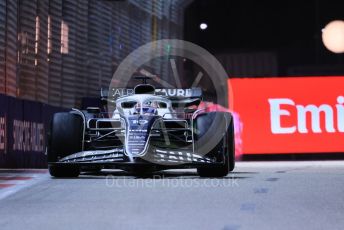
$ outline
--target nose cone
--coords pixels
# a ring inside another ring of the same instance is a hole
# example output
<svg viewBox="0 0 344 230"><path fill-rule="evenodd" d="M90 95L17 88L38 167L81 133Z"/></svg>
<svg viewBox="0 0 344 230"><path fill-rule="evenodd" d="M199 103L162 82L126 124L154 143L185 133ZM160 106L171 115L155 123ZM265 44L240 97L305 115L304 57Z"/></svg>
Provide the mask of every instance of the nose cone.
<svg viewBox="0 0 344 230"><path fill-rule="evenodd" d="M143 156L146 152L148 148L149 142L149 137L151 128L154 122L158 117L159 116L145 115L132 115L127 117L126 121L127 125L126 136L125 147L126 153L127 155L132 157L139 156Z"/></svg>

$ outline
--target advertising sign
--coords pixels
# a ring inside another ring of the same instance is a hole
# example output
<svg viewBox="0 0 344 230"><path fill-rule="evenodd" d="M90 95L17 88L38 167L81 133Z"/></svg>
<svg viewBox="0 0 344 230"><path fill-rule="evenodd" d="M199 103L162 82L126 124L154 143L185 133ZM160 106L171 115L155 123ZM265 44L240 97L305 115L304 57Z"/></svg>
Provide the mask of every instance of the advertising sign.
<svg viewBox="0 0 344 230"><path fill-rule="evenodd" d="M323 76L321 77L264 78L236 79L231 79L230 82L233 92L232 96L233 102L230 108L239 114L243 124L242 141L243 154L306 153L325 153L344 152L344 77L331 77Z"/></svg>

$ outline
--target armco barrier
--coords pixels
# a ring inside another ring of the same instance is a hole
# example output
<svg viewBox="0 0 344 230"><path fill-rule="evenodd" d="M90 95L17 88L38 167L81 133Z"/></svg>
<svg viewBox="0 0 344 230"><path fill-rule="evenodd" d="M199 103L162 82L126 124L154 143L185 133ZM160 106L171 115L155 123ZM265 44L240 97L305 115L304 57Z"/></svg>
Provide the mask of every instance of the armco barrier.
<svg viewBox="0 0 344 230"><path fill-rule="evenodd" d="M3 95L0 95L0 168L39 168L46 167L46 158L45 154L46 138L46 132L53 114L60 111L66 111L64 109L37 102L19 99Z"/></svg>

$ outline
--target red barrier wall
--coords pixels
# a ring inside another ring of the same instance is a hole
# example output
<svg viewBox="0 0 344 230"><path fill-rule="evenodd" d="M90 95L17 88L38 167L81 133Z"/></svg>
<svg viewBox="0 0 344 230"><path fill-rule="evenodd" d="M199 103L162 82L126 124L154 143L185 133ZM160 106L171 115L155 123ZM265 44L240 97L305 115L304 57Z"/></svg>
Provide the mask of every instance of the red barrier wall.
<svg viewBox="0 0 344 230"><path fill-rule="evenodd" d="M229 79L233 92L233 103L230 108L238 113L243 124L242 140L243 154L292 153L311 153L344 152L344 76L333 77L323 76L318 77L266 78L234 79Z"/></svg>

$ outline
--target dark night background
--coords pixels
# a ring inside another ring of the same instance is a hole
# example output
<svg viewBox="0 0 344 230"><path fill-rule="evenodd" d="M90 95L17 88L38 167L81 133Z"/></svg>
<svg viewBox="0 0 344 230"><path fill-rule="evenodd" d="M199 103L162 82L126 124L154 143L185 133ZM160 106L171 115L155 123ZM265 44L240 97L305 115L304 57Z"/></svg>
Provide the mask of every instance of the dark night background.
<svg viewBox="0 0 344 230"><path fill-rule="evenodd" d="M324 0L302 1L295 0L283 1L279 1L265 0L261 1L253 0L243 0L239 1L227 0L196 0L185 10L184 35L185 40L193 42L205 48L215 54L222 53L234 53L257 52L266 51L276 53L278 61L278 75L283 76L294 74L287 70L291 68L298 69L295 74L312 75L335 75L344 73L343 62L343 54L334 54L327 50L322 43L321 36L321 30L325 27L327 23L333 20L344 20L344 1L332 0L328 1ZM200 30L199 26L202 22L207 23L209 27L205 30Z"/></svg>

